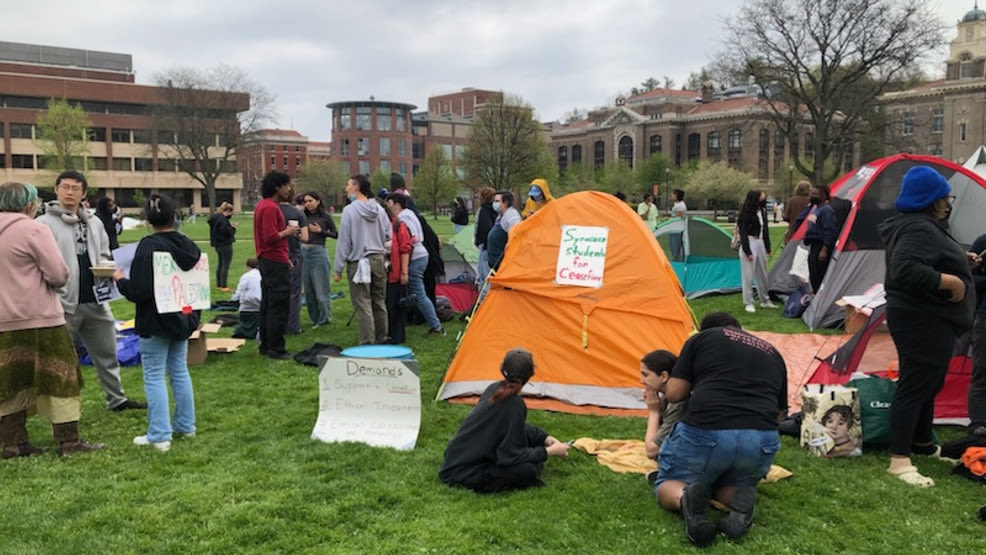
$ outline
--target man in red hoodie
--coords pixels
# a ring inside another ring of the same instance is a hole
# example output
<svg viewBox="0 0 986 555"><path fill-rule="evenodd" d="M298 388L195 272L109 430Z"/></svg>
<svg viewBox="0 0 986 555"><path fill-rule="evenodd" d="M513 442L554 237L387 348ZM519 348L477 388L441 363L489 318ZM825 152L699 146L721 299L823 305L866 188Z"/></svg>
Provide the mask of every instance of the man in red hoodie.
<svg viewBox="0 0 986 555"><path fill-rule="evenodd" d="M264 177L261 188L262 199L255 208L254 219L254 241L261 275L260 340L259 353L273 359L282 360L292 357L286 350L284 336L288 317L290 300L290 264L286 237L297 235L300 230L299 221L286 222L279 206L280 202L288 201L294 195L290 176L274 170Z"/></svg>

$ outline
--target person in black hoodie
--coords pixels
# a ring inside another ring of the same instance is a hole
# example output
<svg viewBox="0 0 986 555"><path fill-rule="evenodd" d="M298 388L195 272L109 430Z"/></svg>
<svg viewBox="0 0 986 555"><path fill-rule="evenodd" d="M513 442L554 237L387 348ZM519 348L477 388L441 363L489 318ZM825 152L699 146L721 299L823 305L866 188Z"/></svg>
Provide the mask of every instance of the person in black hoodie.
<svg viewBox="0 0 986 555"><path fill-rule="evenodd" d="M888 472L908 484L920 487L934 486L934 480L919 473L911 461L910 454L934 455L940 448L933 444L932 429L935 397L942 387L957 338L972 326L975 301L971 266L979 263L978 255L967 252L947 231L951 187L943 176L929 166L914 166L905 173L896 203L898 213L880 224L877 229L885 245L886 269L887 323L899 356L899 379L890 410L890 446L891 458Z"/></svg>
<svg viewBox="0 0 986 555"><path fill-rule="evenodd" d="M218 256L216 271L216 281L217 289L226 292L232 291L228 286L228 275L233 256L233 245L235 241L236 224L231 222L231 217L234 211L233 205L224 201L219 207L216 212L209 217L208 222L210 229L210 245L215 248Z"/></svg>
<svg viewBox="0 0 986 555"><path fill-rule="evenodd" d="M188 437L194 436L196 428L193 388L187 366L188 338L199 325L199 312L187 307L178 312L160 313L155 302L154 259L160 253L168 254L179 270L189 271L199 263L202 251L189 238L174 229L176 204L169 197L151 194L145 207L146 220L154 227L154 233L143 238L137 248L128 279L120 269L113 276L121 293L136 305L136 331L139 336L145 391L147 396L148 434L135 437L133 443L137 445L151 445L162 452L170 449L173 432ZM166 374L171 384L175 405L173 421L169 417L169 402L165 379Z"/></svg>
<svg viewBox="0 0 986 555"><path fill-rule="evenodd" d="M486 186L479 190L480 207L475 220L474 244L479 249L476 284L481 286L486 278L490 269L486 244L489 233L498 214L494 210L492 205L496 189Z"/></svg>
<svg viewBox="0 0 986 555"><path fill-rule="evenodd" d="M500 368L504 380L491 384L484 392L473 410L465 419L447 446L444 462L439 472L440 479L448 485L461 486L483 493L520 489L541 485L539 474L548 456L567 456L569 445L554 438L538 427L526 423L527 408L519 393L534 373L533 354L522 348L516 348L506 353Z"/></svg>

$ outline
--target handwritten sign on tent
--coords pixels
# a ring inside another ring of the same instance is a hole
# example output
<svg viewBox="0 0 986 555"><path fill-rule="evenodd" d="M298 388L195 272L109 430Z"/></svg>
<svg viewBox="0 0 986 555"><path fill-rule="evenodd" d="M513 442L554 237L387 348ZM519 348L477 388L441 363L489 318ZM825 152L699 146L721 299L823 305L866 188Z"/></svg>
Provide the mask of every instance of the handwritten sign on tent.
<svg viewBox="0 0 986 555"><path fill-rule="evenodd" d="M569 285L598 288L602 288L609 228L605 227L565 225L561 227L561 238L556 267L555 283L561 285Z"/></svg>
<svg viewBox="0 0 986 555"><path fill-rule="evenodd" d="M160 252L155 252L153 258L153 282L155 301L158 312L162 314L180 312L186 309L199 310L209 309L211 305L210 296L210 275L207 255L203 253L198 263L190 270L184 271L179 267L170 253Z"/></svg>
<svg viewBox="0 0 986 555"><path fill-rule="evenodd" d="M324 442L354 441L380 447L391 447L401 450L410 450L414 448L420 428L421 410L420 390L417 361L411 360L346 358L329 357L322 366L319 376L319 413L311 437Z"/></svg>

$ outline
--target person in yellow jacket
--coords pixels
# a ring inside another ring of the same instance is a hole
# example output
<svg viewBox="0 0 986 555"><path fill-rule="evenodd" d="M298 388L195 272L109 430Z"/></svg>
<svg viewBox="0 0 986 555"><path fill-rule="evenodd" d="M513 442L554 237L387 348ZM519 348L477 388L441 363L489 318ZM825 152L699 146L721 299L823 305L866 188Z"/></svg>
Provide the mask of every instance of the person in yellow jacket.
<svg viewBox="0 0 986 555"><path fill-rule="evenodd" d="M547 180L541 178L532 180L528 198L521 214L524 219L525 219L554 199L550 191Z"/></svg>

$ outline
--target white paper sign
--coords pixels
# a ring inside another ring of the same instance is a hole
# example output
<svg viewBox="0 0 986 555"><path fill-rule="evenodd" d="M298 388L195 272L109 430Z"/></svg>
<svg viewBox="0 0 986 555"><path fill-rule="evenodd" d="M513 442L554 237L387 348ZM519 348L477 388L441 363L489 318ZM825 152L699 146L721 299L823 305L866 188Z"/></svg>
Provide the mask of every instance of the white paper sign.
<svg viewBox="0 0 986 555"><path fill-rule="evenodd" d="M571 285L598 288L602 287L609 227L604 227L563 225L561 229L561 238L556 268L555 283L561 285Z"/></svg>
<svg viewBox="0 0 986 555"><path fill-rule="evenodd" d="M153 282L155 301L158 312L162 314L180 312L187 308L195 310L205 310L210 308L210 275L207 255L203 253L199 261L191 270L183 271L177 264L170 253L160 252L153 252Z"/></svg>
<svg viewBox="0 0 986 555"><path fill-rule="evenodd" d="M326 442L355 441L378 447L391 447L401 450L414 449L420 428L421 404L417 360L340 358L330 356L322 366L319 376L319 412L311 438Z"/></svg>

